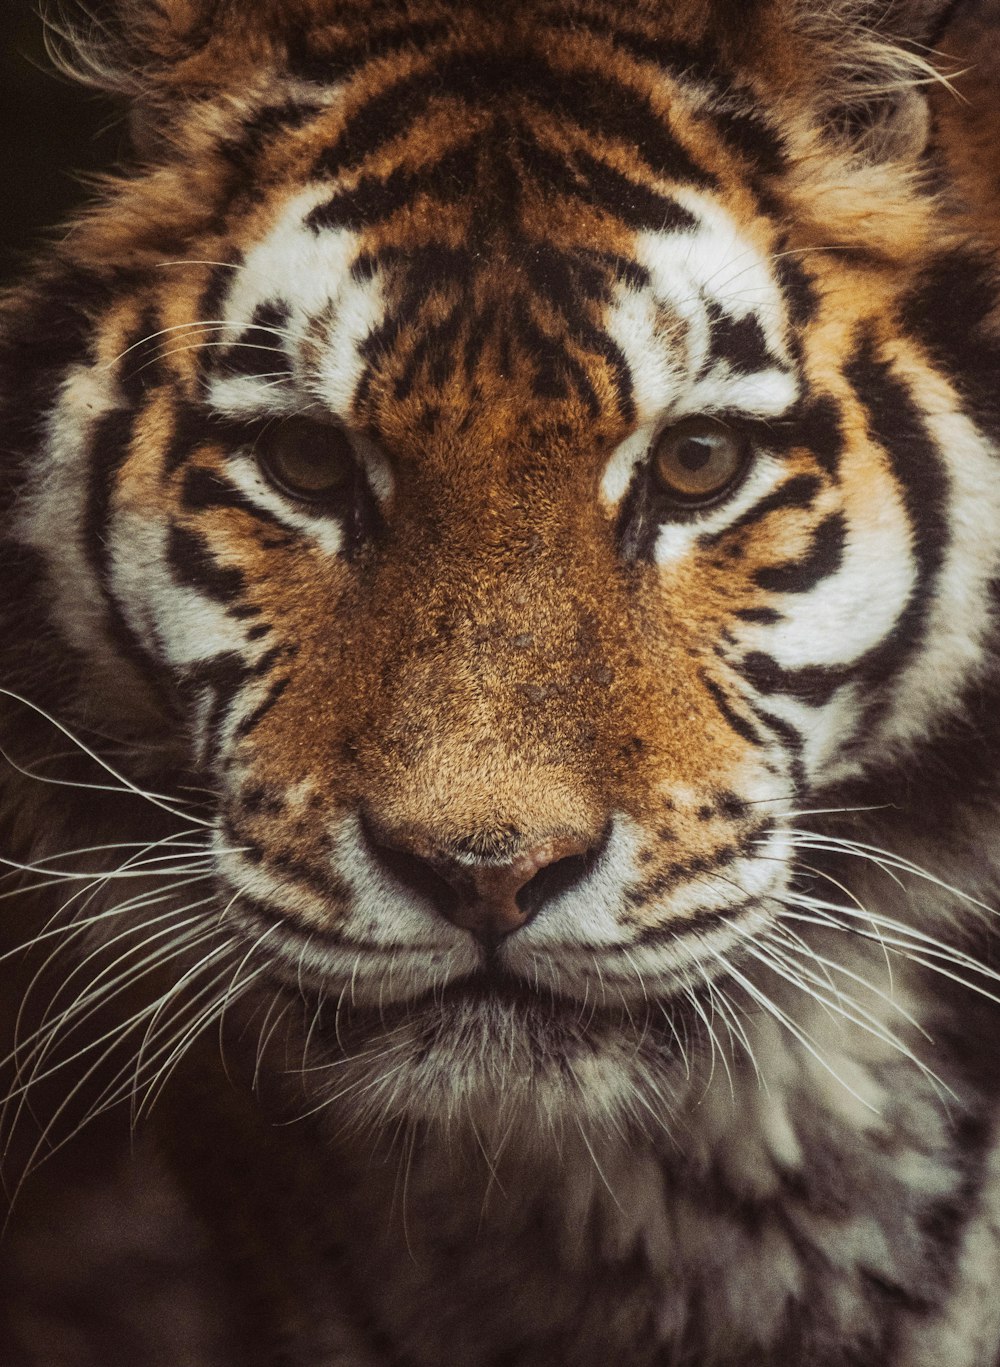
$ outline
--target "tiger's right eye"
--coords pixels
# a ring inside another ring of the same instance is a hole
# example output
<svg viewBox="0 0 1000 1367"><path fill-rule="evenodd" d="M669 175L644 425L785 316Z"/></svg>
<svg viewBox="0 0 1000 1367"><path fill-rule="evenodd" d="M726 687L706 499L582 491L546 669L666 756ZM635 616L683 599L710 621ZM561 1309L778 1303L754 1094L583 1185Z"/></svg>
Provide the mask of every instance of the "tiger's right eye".
<svg viewBox="0 0 1000 1367"><path fill-rule="evenodd" d="M357 471L357 464L349 439L341 427L294 417L268 428L259 438L254 448L259 467L267 480L281 492L299 501L322 504L334 503L353 487Z"/></svg>
<svg viewBox="0 0 1000 1367"><path fill-rule="evenodd" d="M734 486L745 470L749 456L749 444L745 436L725 423L706 416L695 416L667 428L657 437L653 451L653 472L659 489L681 506L694 507L715 501Z"/></svg>

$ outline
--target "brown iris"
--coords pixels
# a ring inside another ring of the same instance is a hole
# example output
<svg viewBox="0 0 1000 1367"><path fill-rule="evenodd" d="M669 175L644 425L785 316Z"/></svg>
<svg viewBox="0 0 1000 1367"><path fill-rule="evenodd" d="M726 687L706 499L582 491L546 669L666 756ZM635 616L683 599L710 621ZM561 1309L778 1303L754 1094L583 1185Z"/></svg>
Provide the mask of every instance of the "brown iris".
<svg viewBox="0 0 1000 1367"><path fill-rule="evenodd" d="M334 501L352 487L357 467L350 443L344 431L337 426L299 418L292 418L269 427L258 439L255 450L259 465L266 478L281 491L301 501L327 503Z"/></svg>
<svg viewBox="0 0 1000 1367"><path fill-rule="evenodd" d="M656 439L653 448L653 470L657 482L664 491L680 502L694 504L712 501L734 484L743 472L747 461L748 443L745 436L718 420L706 417L692 417L662 431Z"/></svg>

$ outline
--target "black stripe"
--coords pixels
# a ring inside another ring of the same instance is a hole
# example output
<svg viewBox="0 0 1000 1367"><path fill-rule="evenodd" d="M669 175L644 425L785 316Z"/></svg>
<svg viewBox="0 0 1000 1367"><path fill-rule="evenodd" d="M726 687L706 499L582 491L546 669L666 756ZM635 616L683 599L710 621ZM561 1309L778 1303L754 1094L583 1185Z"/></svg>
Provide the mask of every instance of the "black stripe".
<svg viewBox="0 0 1000 1367"><path fill-rule="evenodd" d="M712 126L717 130L727 147L748 162L754 173L765 175L778 175L785 169L787 162L787 151L784 139L760 110L751 106L733 108L712 109L709 116Z"/></svg>
<svg viewBox="0 0 1000 1367"><path fill-rule="evenodd" d="M434 74L436 66L430 65L381 89L377 95L363 102L347 120L334 144L323 150L312 169L316 179L337 178L346 171L358 166L382 147L418 125L429 101L441 88Z"/></svg>
<svg viewBox="0 0 1000 1367"><path fill-rule="evenodd" d="M589 259L582 253L559 250L547 243L533 242L527 246L522 258L527 276L535 292L541 297L550 301L564 314L577 312L584 300L595 303L605 303L610 299L612 274L604 263Z"/></svg>
<svg viewBox="0 0 1000 1367"><path fill-rule="evenodd" d="M254 730L280 699L292 680L286 676L272 683L265 698L244 718L239 722L234 732L234 740L238 741L243 739Z"/></svg>
<svg viewBox="0 0 1000 1367"><path fill-rule="evenodd" d="M36 450L66 371L75 363L94 360L91 337L95 331L94 319L113 301L113 283L97 273L78 268L73 275L56 274L40 283L37 294L24 301L10 299L0 315L0 399L3 416L4 479L0 483L0 511L7 512L13 506L16 496L34 473L34 464L25 460Z"/></svg>
<svg viewBox="0 0 1000 1367"><path fill-rule="evenodd" d="M738 320L727 314L715 302L707 301L707 311L711 329L709 353L702 371L703 376L715 363L724 362L737 374L744 375L779 367L780 363L770 352L759 321L751 312Z"/></svg>
<svg viewBox="0 0 1000 1367"><path fill-rule="evenodd" d="M187 404L181 394L175 390L173 397L173 431L163 459L163 469L166 476L173 475L196 449L215 440L222 439L223 433L215 431L203 412Z"/></svg>
<svg viewBox="0 0 1000 1367"><path fill-rule="evenodd" d="M814 531L811 546L808 552L797 560L760 569L754 573L754 582L765 591L777 593L801 593L811 591L824 579L836 573L842 564L844 547L846 542L846 524L843 514L835 513L825 518Z"/></svg>
<svg viewBox="0 0 1000 1367"><path fill-rule="evenodd" d="M211 768L218 760L221 728L235 697L247 680L249 671L242 657L234 652L228 652L186 667L178 681L182 693L194 698L207 693L213 700L205 725L207 744L206 764Z"/></svg>
<svg viewBox="0 0 1000 1367"><path fill-rule="evenodd" d="M648 461L642 461L638 465L625 495L621 502L616 527L616 537L621 557L626 561L652 563L656 541L661 524L653 515L653 505L650 470Z"/></svg>
<svg viewBox="0 0 1000 1367"><path fill-rule="evenodd" d="M618 345L607 333L588 322L581 322L574 328L573 339L585 350L601 358L609 369L616 393L621 419L627 425L635 420L635 406L631 372L626 359Z"/></svg>
<svg viewBox="0 0 1000 1367"><path fill-rule="evenodd" d="M689 883L703 874L710 874L720 868L727 868L737 860L755 852L755 846L773 830L773 822L763 822L738 836L707 854L698 854L668 865L649 881L631 889L626 895L626 901L637 907L674 889L683 883ZM733 916L740 908L722 908L721 920ZM648 943L640 935L638 943ZM690 928L690 921L686 921L683 928ZM706 819L717 814L712 811ZM702 924L700 916L697 924Z"/></svg>
<svg viewBox="0 0 1000 1367"><path fill-rule="evenodd" d="M579 398L586 407L590 418L596 420L601 414L602 406L585 366L570 354L564 354L562 363L569 381L576 391ZM619 404L621 400L619 372L616 367L614 374L619 392ZM627 404L627 411L631 414L634 408L630 397Z"/></svg>
<svg viewBox="0 0 1000 1367"><path fill-rule="evenodd" d="M277 135L298 130L312 118L327 111L326 106L293 100L282 103L262 106L240 124L239 132L228 136L218 144L218 153L239 170L244 170L252 159Z"/></svg>
<svg viewBox="0 0 1000 1367"><path fill-rule="evenodd" d="M193 588L215 601L227 605L245 592L246 584L243 572L235 567L224 567L215 559L208 543L199 535L175 523L170 524L167 548L167 559L173 573L179 582Z"/></svg>
<svg viewBox="0 0 1000 1367"><path fill-rule="evenodd" d="M535 55L523 52L506 55L474 51L448 54L381 91L352 114L336 143L319 156L314 173L319 178L339 176L418 123L431 99L442 97L463 100L474 106L506 112L518 98L525 98L573 123L589 134L622 141L658 176L706 188L715 188L716 178L697 164L642 94L592 68L585 71L561 72Z"/></svg>
<svg viewBox="0 0 1000 1367"><path fill-rule="evenodd" d="M993 318L1000 299L997 265L990 257L956 249L929 262L919 283L905 301L902 311L902 325L923 344L932 358L971 406L972 415L995 429L1000 419L1000 333Z"/></svg>
<svg viewBox="0 0 1000 1367"><path fill-rule="evenodd" d="M781 509L810 507L823 485L816 476L804 474L793 476L749 508L727 527L713 533L702 534L698 539L699 545L706 548L715 546L736 532L757 524L773 512Z"/></svg>
<svg viewBox="0 0 1000 1367"><path fill-rule="evenodd" d="M754 419L738 412L731 413L731 420L750 436L755 446L782 456L788 456L799 450L807 450L827 474L836 475L844 447L842 414L839 404L828 394L801 397L787 415L777 420Z"/></svg>
<svg viewBox="0 0 1000 1367"><path fill-rule="evenodd" d="M212 267L199 304L198 317L208 323L216 323L223 319L225 304L243 261L242 253L234 250Z"/></svg>
<svg viewBox="0 0 1000 1367"><path fill-rule="evenodd" d="M608 78L594 69L568 71L558 71L541 62L532 62L529 70L522 59L515 61L523 92L546 109L552 108L591 134L619 141L641 157L657 176L706 189L717 188L717 178L696 162L690 152L671 133L665 120L634 87ZM498 95L505 90L505 82L498 87Z"/></svg>
<svg viewBox="0 0 1000 1367"><path fill-rule="evenodd" d="M365 15L363 39L337 44L325 50L320 49L316 32L307 27L295 26L286 39L286 67L296 78L325 85L341 80L370 63L408 48L420 49L449 34L451 26L446 20L405 22L380 29L374 27L374 15Z"/></svg>
<svg viewBox="0 0 1000 1367"><path fill-rule="evenodd" d="M713 89L721 95L731 94L737 87L735 78L724 62L721 54L715 46L705 43L697 45L669 39L661 39L644 32L628 30L621 19L609 20L582 7L571 6L564 13L545 18L551 28L595 33L610 40L612 44L633 56Z"/></svg>
<svg viewBox="0 0 1000 1367"><path fill-rule="evenodd" d="M257 304L248 327L228 346L208 349L205 353L210 369L223 370L227 376L291 376L291 365L283 343L283 332L290 313L288 305L279 299Z"/></svg>
<svg viewBox="0 0 1000 1367"><path fill-rule="evenodd" d="M801 757L804 746L804 740L800 731L791 723L785 719L758 706L751 705L751 710L758 721L775 735L784 746L789 762L789 778L795 795L805 792L809 786L804 764Z"/></svg>
<svg viewBox="0 0 1000 1367"><path fill-rule="evenodd" d="M741 856L742 851L732 843L718 848L709 855L692 856L689 860L672 863L647 883L632 888L624 895L624 901L633 906L639 906L705 874L729 866Z"/></svg>
<svg viewBox="0 0 1000 1367"><path fill-rule="evenodd" d="M104 276L78 268L72 273L54 272L37 283L30 294L7 298L0 314L0 412L2 416L2 477L0 481L0 630L7 679L15 678L24 667L17 657L29 653L33 695L41 705L64 706L68 672L77 654L63 639L49 615L51 603L46 556L11 539L11 513L39 475L38 451L65 374L72 365L94 361L92 350L93 319L109 304L113 286ZM45 656L60 668L38 668Z"/></svg>
<svg viewBox="0 0 1000 1367"><path fill-rule="evenodd" d="M247 667L246 673L248 678L254 677L259 678L269 673L280 658L292 659L299 653L299 647L295 644L287 643L283 645L275 645L265 652L257 662Z"/></svg>
<svg viewBox="0 0 1000 1367"><path fill-rule="evenodd" d="M776 624L784 620L783 615L772 608L745 608L735 610L734 616L741 620L751 623L766 625Z"/></svg>
<svg viewBox="0 0 1000 1367"><path fill-rule="evenodd" d="M260 522L287 530L284 524L268 509L259 507L237 488L215 471L200 465L194 465L185 472L181 492L181 505L188 511L201 512L217 508L230 508L246 512Z"/></svg>
<svg viewBox="0 0 1000 1367"><path fill-rule="evenodd" d="M819 301L814 277L805 269L798 255L790 251L776 253L772 260L772 267L783 294L789 319L795 327L804 328L814 321L818 312Z"/></svg>
<svg viewBox="0 0 1000 1367"><path fill-rule="evenodd" d="M761 747L766 743L749 721L735 712L722 689L707 673L701 671L699 676L721 715L734 732L756 747Z"/></svg>
<svg viewBox="0 0 1000 1367"><path fill-rule="evenodd" d="M671 197L657 192L588 154L578 151L568 158L543 148L534 138L523 138L518 146L518 157L527 171L553 195L565 195L612 214L634 231L681 232L690 231L697 226L696 218Z"/></svg>
<svg viewBox="0 0 1000 1367"><path fill-rule="evenodd" d="M649 270L636 261L618 254L594 249L576 249L579 256L585 255L591 259L604 271L608 271L619 281L636 290L647 288L651 285L651 276Z"/></svg>
<svg viewBox="0 0 1000 1367"><path fill-rule="evenodd" d="M240 814L278 816L285 810L286 804L285 796L279 788L252 783L239 791L238 798L238 810Z"/></svg>
<svg viewBox="0 0 1000 1367"><path fill-rule="evenodd" d="M833 476L838 472L844 449L843 421L840 405L832 396L823 394L808 399L797 416L792 429L796 444L806 447L826 472Z"/></svg>
<svg viewBox="0 0 1000 1367"><path fill-rule="evenodd" d="M451 149L436 161L414 171L398 166L386 178L362 177L352 189L339 192L326 202L315 207L307 216L305 222L315 233L329 229L348 228L356 231L381 221L412 203L419 195L427 195L445 204L469 191L474 182L481 141L478 137Z"/></svg>
<svg viewBox="0 0 1000 1367"><path fill-rule="evenodd" d="M872 337L862 332L855 355L844 370L866 412L871 439L887 453L904 502L910 525L917 573L911 597L888 637L859 663L866 679L873 682L897 675L921 651L936 580L942 566L948 542L947 494L948 484L939 449L929 435L922 414L907 387L894 372L890 363L878 357ZM870 716L870 725L889 702L886 698Z"/></svg>
<svg viewBox="0 0 1000 1367"><path fill-rule="evenodd" d="M460 360L456 344L466 313L465 304L459 304L438 322L428 324L418 335L402 369L394 382L393 393L397 401L405 400L412 393L422 366L430 360L429 381L431 385L442 385L454 372Z"/></svg>
<svg viewBox="0 0 1000 1367"><path fill-rule="evenodd" d="M718 907L702 907L693 913L684 915L683 919L669 919L666 924L646 926L629 943L628 948L617 952L628 953L635 945L648 946L659 944L676 945L679 940L688 935L702 936L705 932L718 927L732 924L747 910L759 905L756 899L749 898L734 905ZM671 1367L679 1361L673 1352L670 1358ZM605 953L616 953L617 945L606 948Z"/></svg>
<svg viewBox="0 0 1000 1367"><path fill-rule="evenodd" d="M87 496L84 515L83 547L102 594L107 615L106 630L122 654L164 704L168 692L157 642L141 639L132 628L113 589L111 554L114 541L112 508L121 473L129 457L136 422L144 407L148 393L160 380L160 339L149 337L160 325L152 308L144 314L122 360L123 373L119 383L119 402L124 406L107 414L98 424L91 439Z"/></svg>
<svg viewBox="0 0 1000 1367"><path fill-rule="evenodd" d="M832 667L816 665L790 669L784 668L771 656L763 652L749 652L740 662L739 671L755 691L763 695L785 694L812 706L822 706L829 702L837 688L850 681L853 671L852 667Z"/></svg>

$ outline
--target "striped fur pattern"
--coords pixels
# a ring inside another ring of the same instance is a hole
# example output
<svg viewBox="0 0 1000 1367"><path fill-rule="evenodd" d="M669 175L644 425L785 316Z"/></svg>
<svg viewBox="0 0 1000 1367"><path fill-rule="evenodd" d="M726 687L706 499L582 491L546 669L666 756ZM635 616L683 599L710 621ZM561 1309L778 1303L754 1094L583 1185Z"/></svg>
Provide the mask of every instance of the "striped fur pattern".
<svg viewBox="0 0 1000 1367"><path fill-rule="evenodd" d="M988 129L967 140L930 59L955 5L581 0L264 0L252 10L220 0L131 0L73 36L55 21L55 48L81 75L134 96L137 162L5 301L0 340L3 852L18 880L10 907L10 1079L2 1123L15 1164L30 1169L97 1111L146 1119L234 1279L233 1362L489 1367L809 1364L813 1367L993 1367L1000 1349L993 1283L1000 1261L1000 1149L993 1139L997 977L990 963L997 871L998 287ZM725 485L701 502L672 494L655 472L664 436L708 420L742 453ZM333 492L311 499L280 474L285 452L314 452Z"/></svg>

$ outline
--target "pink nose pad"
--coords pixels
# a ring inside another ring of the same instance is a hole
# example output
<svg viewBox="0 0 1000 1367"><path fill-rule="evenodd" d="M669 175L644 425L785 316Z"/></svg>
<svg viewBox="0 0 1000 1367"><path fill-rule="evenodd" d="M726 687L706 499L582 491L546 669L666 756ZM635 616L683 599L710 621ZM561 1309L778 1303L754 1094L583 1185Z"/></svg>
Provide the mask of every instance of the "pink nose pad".
<svg viewBox="0 0 1000 1367"><path fill-rule="evenodd" d="M443 911L448 919L481 940L494 943L519 930L531 920L546 899L544 882L537 875L569 860L585 862L589 847L585 842L570 839L549 841L520 856L508 865L490 866L471 866L453 863L447 868L436 865L437 872L459 893L458 901Z"/></svg>
<svg viewBox="0 0 1000 1367"><path fill-rule="evenodd" d="M584 879L597 854L592 841L579 835L561 835L544 841L506 862L469 862L451 853L449 849L417 834L401 835L378 826L367 816L362 820L371 853L397 883L431 903L439 914L490 947L525 926L547 902Z"/></svg>

